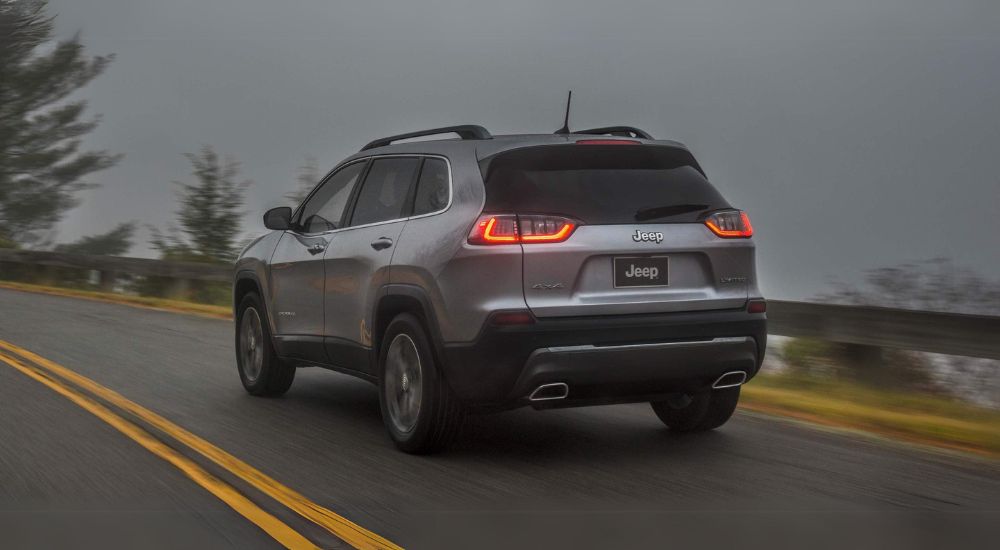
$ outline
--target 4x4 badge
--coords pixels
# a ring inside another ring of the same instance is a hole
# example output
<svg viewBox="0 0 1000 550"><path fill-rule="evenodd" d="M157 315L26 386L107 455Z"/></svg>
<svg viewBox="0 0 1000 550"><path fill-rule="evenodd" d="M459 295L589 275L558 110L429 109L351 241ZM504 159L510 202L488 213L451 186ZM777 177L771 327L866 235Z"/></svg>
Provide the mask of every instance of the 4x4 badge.
<svg viewBox="0 0 1000 550"><path fill-rule="evenodd" d="M634 235L632 235L632 240L636 242L653 242L660 243L663 239L663 234L660 232L642 232L637 229Z"/></svg>
<svg viewBox="0 0 1000 550"><path fill-rule="evenodd" d="M564 287L563 283L539 283L532 285L532 289L543 290L552 290L565 288Z"/></svg>

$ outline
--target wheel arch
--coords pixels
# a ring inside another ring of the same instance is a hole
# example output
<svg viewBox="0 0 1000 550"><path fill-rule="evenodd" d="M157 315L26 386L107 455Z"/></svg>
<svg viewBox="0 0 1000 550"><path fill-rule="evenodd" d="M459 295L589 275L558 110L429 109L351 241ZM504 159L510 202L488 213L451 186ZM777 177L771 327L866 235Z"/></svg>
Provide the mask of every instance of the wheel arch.
<svg viewBox="0 0 1000 550"><path fill-rule="evenodd" d="M239 305L246 295L252 292L256 292L260 297L266 318L272 335L275 335L275 326L272 319L266 293L258 275L254 271L248 270L241 270L236 273L233 286L233 315L234 323L237 318Z"/></svg>
<svg viewBox="0 0 1000 550"><path fill-rule="evenodd" d="M428 335L435 355L434 360L439 363L443 360L443 345L439 326L430 301L424 290L417 286L402 284L390 284L384 286L379 298L376 303L372 318L371 335L372 364L377 372L378 353L382 342L382 338L393 318L402 313L411 313L419 319Z"/></svg>

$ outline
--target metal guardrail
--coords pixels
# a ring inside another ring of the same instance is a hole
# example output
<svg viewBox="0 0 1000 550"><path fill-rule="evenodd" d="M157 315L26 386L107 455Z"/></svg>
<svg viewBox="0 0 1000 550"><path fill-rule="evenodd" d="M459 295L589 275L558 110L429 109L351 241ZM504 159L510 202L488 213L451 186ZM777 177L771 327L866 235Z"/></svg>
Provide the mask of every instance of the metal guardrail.
<svg viewBox="0 0 1000 550"><path fill-rule="evenodd" d="M794 337L803 337L864 346L893 348L994 359L1000 359L1000 317L906 310L887 308L768 300L768 329L770 334ZM82 255L50 252L0 249L0 263L14 263L100 271L102 281L117 274L128 274L169 278L184 281L232 281L232 266L135 258Z"/></svg>
<svg viewBox="0 0 1000 550"><path fill-rule="evenodd" d="M864 306L824 304L768 300L768 333L777 335L820 339L835 342L984 358L1000 359L1000 317L910 310Z"/></svg>
<svg viewBox="0 0 1000 550"><path fill-rule="evenodd" d="M7 249L0 249L0 263L14 263L98 271L104 273L141 275L193 281L218 281L227 282L232 280L233 272L232 266L191 262L170 261L151 259L110 256L97 256L41 251L34 251Z"/></svg>

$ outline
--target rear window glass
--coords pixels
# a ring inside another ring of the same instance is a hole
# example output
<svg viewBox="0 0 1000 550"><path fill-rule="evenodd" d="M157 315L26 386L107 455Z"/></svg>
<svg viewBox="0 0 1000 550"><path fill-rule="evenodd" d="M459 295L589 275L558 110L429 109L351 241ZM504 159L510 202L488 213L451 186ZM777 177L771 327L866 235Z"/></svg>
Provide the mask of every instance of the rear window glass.
<svg viewBox="0 0 1000 550"><path fill-rule="evenodd" d="M670 147L643 146L560 145L524 148L496 155L482 162L487 195L486 210L491 212L540 213L566 215L589 224L680 223L699 221L707 212L730 207L728 203L700 172L692 156L686 151Z"/></svg>

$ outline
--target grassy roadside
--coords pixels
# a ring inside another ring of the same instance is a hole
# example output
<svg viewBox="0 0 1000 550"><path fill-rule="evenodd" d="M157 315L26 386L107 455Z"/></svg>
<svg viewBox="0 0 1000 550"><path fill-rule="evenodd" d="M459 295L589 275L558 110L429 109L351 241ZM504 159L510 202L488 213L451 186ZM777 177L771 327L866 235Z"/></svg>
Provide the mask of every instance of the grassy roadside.
<svg viewBox="0 0 1000 550"><path fill-rule="evenodd" d="M976 454L993 458L1000 458L1000 412L936 396L875 389L846 382L805 379L793 376L766 373L760 375L743 388L740 406L749 410L794 418L827 426L864 431L893 439Z"/></svg>
<svg viewBox="0 0 1000 550"><path fill-rule="evenodd" d="M747 410L792 418L835 428L844 428L872 433L892 439L972 453L1000 460L1000 412L934 396L874 389L845 382L805 378L764 372L743 388L740 406ZM0 281L0 288L79 298L223 319L231 319L231 310L227 307L164 299Z"/></svg>
<svg viewBox="0 0 1000 550"><path fill-rule="evenodd" d="M152 309L182 313L221 319L232 319L232 310L228 307L161 298L127 295L113 293L48 286L6 281L0 281L0 288L37 293L78 298L111 303L115 303Z"/></svg>

